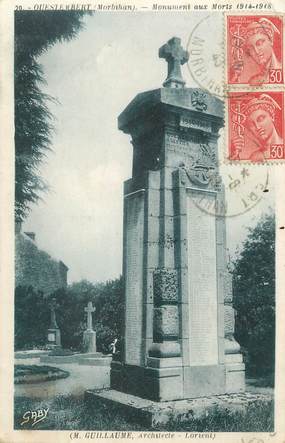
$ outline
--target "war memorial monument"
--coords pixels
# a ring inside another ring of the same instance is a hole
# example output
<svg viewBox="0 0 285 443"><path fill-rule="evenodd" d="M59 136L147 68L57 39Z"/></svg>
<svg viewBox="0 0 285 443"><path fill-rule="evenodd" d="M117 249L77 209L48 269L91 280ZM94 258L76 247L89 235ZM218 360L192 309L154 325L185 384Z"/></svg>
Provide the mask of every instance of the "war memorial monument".
<svg viewBox="0 0 285 443"><path fill-rule="evenodd" d="M159 57L164 58L168 65L168 75L162 88L138 94L118 117L119 129L130 135L133 148L132 178L124 183L124 223L123 272L125 288L125 315L121 359L111 363L111 392L121 392L134 396L159 402L178 400L245 391L244 365L239 345L234 338L234 310L232 306L231 276L227 270L225 217L218 212L208 211L200 205L201 199L213 208L217 202L224 202L225 196L218 166L218 145L219 131L224 125L224 107L222 101L203 90L185 87L180 66L188 61L188 53L183 49L179 38L174 37L159 49Z"/></svg>

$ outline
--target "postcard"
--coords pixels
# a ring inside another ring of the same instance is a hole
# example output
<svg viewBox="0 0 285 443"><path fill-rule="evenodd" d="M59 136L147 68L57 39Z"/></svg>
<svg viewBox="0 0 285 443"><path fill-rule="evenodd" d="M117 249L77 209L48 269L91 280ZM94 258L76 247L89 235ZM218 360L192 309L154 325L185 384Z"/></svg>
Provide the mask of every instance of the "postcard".
<svg viewBox="0 0 285 443"><path fill-rule="evenodd" d="M1 245L0 254L1 300L1 443L58 441L145 440L209 441L241 443L285 443L285 394L284 325L285 201L284 45L285 5L278 1L148 1L95 2L4 0L0 3L1 177Z"/></svg>

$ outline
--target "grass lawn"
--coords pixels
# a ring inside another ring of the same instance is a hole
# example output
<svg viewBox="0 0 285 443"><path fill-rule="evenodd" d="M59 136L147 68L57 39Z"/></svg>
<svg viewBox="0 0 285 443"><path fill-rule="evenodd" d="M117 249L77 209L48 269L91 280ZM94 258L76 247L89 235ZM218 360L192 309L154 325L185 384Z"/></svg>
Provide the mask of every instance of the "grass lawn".
<svg viewBox="0 0 285 443"><path fill-rule="evenodd" d="M142 425L132 424L128 422L114 409L96 405L91 408L85 404L84 400L71 396L59 396L50 400L44 401L34 400L22 397L15 398L15 406L14 425L15 429L69 430L111 430L124 431L128 430L137 431L146 431L150 429ZM274 428L274 408L273 401L269 401L261 403L250 405L246 411L242 412L216 409L210 414L199 419L191 419L187 422L181 424L178 419L173 419L166 425L156 428L157 431L168 431L217 432L273 432ZM35 411L44 408L49 410L47 418L32 427L30 422L22 426L21 425L23 414L27 411Z"/></svg>

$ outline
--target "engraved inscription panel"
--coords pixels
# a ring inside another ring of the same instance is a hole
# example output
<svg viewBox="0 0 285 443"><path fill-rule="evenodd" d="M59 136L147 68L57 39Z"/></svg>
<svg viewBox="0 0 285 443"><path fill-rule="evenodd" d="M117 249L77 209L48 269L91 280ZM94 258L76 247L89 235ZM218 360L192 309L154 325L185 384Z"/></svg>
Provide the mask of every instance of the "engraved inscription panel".
<svg viewBox="0 0 285 443"><path fill-rule="evenodd" d="M144 191L140 193L130 196L125 199L125 237L124 259L125 261L125 286L126 310L125 351L125 359L126 363L136 365L140 364L141 360L142 331L142 300L143 262L143 232L144 210Z"/></svg>
<svg viewBox="0 0 285 443"><path fill-rule="evenodd" d="M229 305L225 305L224 310L224 323L225 335L232 334L233 334L234 330L234 326L235 320L234 311L233 307Z"/></svg>
<svg viewBox="0 0 285 443"><path fill-rule="evenodd" d="M157 306L164 303L173 302L177 301L178 293L178 286L177 271L173 270L160 268L153 272L153 287L154 299Z"/></svg>
<svg viewBox="0 0 285 443"><path fill-rule="evenodd" d="M202 121L201 119L193 118L194 117L188 118L184 116L181 116L180 119L180 126L184 128L191 128L196 129L203 130L207 132L211 133L212 129L212 124L206 121Z"/></svg>
<svg viewBox="0 0 285 443"><path fill-rule="evenodd" d="M166 305L168 306L163 306L159 308L154 308L154 324L155 334L161 337L172 336L178 336L178 331L179 327L178 323L179 319L178 314L178 307L176 306Z"/></svg>
<svg viewBox="0 0 285 443"><path fill-rule="evenodd" d="M48 341L51 342L55 342L56 338L54 333L48 333Z"/></svg>
<svg viewBox="0 0 285 443"><path fill-rule="evenodd" d="M198 202L201 197L201 193L187 191L187 219L188 241L188 261L189 295L189 340L190 362L190 366L205 365L211 365L218 364L218 329L217 318L218 314L217 297L216 247L216 239L215 216L202 212L198 206ZM204 198L215 199L215 194L205 193Z"/></svg>

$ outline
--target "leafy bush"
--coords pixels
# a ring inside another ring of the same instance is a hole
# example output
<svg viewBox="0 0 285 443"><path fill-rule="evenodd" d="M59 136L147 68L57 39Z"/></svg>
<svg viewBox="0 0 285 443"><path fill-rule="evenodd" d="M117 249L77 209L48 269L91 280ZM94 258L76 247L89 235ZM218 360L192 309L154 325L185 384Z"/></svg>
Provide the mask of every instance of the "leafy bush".
<svg viewBox="0 0 285 443"><path fill-rule="evenodd" d="M39 166L51 148L51 141L53 128L52 123L52 116L48 108L49 102L54 100L41 90L41 86L45 81L43 69L39 62L39 57L56 43L70 40L75 37L82 27L83 23L82 19L84 11L21 11L15 13L15 77L15 172L16 176L15 185L15 213L17 221L22 221L27 215L30 209L30 204L38 201L42 191L46 190L46 184L38 172Z"/></svg>
<svg viewBox="0 0 285 443"><path fill-rule="evenodd" d="M39 347L43 346L46 342L47 334L47 330L49 326L50 316L50 310L46 300L46 298L42 292L34 290L31 286L27 287L20 286L15 289L15 311L14 315L15 319L15 349L23 349Z"/></svg>
<svg viewBox="0 0 285 443"><path fill-rule="evenodd" d="M243 249L240 255L235 259L233 274L234 306L237 312L236 321L236 338L244 349L249 372L258 375L274 372L275 345L275 220L273 214L264 215L255 228L249 230L249 234L243 245Z"/></svg>

